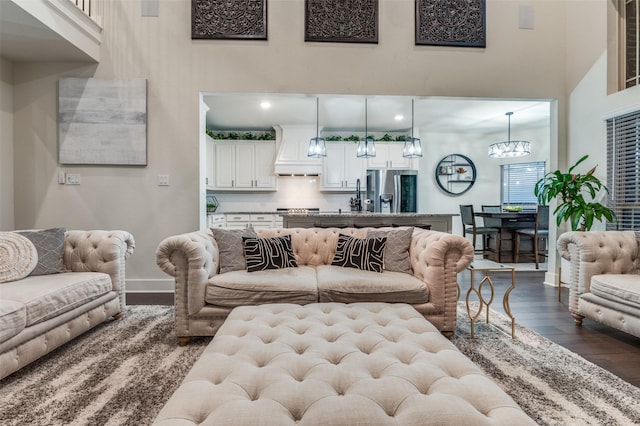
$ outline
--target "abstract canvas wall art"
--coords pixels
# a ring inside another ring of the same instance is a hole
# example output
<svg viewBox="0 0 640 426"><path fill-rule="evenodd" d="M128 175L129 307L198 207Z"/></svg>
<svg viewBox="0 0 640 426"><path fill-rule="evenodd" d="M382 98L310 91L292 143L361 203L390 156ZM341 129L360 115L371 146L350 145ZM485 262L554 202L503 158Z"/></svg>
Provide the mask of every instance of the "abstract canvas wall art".
<svg viewBox="0 0 640 426"><path fill-rule="evenodd" d="M60 164L97 165L134 165L138 166L147 164L147 81L143 79L121 80L109 80L90 78L63 78L59 80L58 103L58 143Z"/></svg>

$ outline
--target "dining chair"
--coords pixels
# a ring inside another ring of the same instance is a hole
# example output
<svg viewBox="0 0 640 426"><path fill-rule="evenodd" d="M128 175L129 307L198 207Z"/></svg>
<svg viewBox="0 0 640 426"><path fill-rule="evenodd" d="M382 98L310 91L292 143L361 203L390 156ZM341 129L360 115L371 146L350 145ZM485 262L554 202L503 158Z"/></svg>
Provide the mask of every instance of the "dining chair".
<svg viewBox="0 0 640 426"><path fill-rule="evenodd" d="M498 236L500 228L481 226L476 226L475 215L473 205L459 205L462 223L463 237L466 237L467 233L472 234L472 243L474 248L474 252L481 253L485 256L485 252L490 252L495 250L488 249L486 244L484 236L489 235L494 235L496 239L495 259L499 262L500 260L500 245L499 247L500 240ZM477 251L476 247L476 235L482 235L482 249Z"/></svg>
<svg viewBox="0 0 640 426"><path fill-rule="evenodd" d="M502 219L498 218L493 218L483 217L483 226L493 228L497 228L499 231L496 237L495 247L500 247L501 252L505 247L503 243L505 240L504 235L505 235L502 231ZM482 212L501 213L502 211L502 205L481 205ZM486 240L486 246L491 248L490 240L495 236L492 234L485 234ZM497 255L497 261L500 262L501 260L501 255L500 251ZM511 240L511 237L506 239Z"/></svg>
<svg viewBox="0 0 640 426"><path fill-rule="evenodd" d="M539 269L539 256L548 257L547 244L549 229L549 206L538 206L535 221L534 229L518 229L515 233L514 260L517 264L520 256L532 256L536 265L536 269ZM530 253L520 253L520 244L521 238L528 238L532 239L533 247L533 251Z"/></svg>

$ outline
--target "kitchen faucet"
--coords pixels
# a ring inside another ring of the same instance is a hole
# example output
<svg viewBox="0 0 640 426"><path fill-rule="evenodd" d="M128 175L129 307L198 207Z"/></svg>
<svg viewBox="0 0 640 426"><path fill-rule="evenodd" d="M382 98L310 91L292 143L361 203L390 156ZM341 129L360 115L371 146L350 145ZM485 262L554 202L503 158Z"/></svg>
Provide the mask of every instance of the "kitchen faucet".
<svg viewBox="0 0 640 426"><path fill-rule="evenodd" d="M359 178L356 181L356 207L358 212L362 211L362 207L361 190L361 182Z"/></svg>

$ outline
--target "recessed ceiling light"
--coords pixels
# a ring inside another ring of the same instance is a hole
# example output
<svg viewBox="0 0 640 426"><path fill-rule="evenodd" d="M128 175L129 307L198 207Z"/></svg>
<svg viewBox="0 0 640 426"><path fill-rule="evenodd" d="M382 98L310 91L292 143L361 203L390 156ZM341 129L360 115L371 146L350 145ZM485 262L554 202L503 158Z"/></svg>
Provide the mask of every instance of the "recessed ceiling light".
<svg viewBox="0 0 640 426"><path fill-rule="evenodd" d="M267 101L262 101L260 105L261 108L264 109L269 109L271 107L271 103Z"/></svg>
<svg viewBox="0 0 640 426"><path fill-rule="evenodd" d="M401 121L405 118L404 117L402 114L399 114L395 115L394 119L397 121Z"/></svg>

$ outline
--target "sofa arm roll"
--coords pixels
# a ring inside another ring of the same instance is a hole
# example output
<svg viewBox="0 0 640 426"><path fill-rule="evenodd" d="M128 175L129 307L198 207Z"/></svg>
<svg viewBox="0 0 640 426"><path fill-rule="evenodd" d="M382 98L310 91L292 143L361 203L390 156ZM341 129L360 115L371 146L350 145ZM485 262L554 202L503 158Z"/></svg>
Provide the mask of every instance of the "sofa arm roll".
<svg viewBox="0 0 640 426"><path fill-rule="evenodd" d="M434 304L445 316L445 326L449 330L455 330L456 323L457 295L457 274L470 265L474 258L474 251L470 242L464 237L436 231L419 231L414 232L410 248L410 256L414 275L426 283L430 293L430 303Z"/></svg>
<svg viewBox="0 0 640 426"><path fill-rule="evenodd" d="M120 300L121 309L125 308L125 260L134 253L135 243L133 236L128 231L115 230L111 231L103 230L69 230L65 235L63 258L65 268L73 272L101 272L110 275L114 292L118 292Z"/></svg>
<svg viewBox="0 0 640 426"><path fill-rule="evenodd" d="M575 311L577 307L577 298L582 294L590 291L591 276L602 274L624 274L637 273L640 263L639 241L635 231L594 231L580 232L574 231L563 233L558 239L557 248L562 257L570 263L570 308Z"/></svg>
<svg viewBox="0 0 640 426"><path fill-rule="evenodd" d="M169 275L175 277L175 300L177 316L197 313L204 307L206 286L208 279L217 273L219 261L218 249L211 234L204 230L169 237L161 241L156 251L156 262L160 269Z"/></svg>

